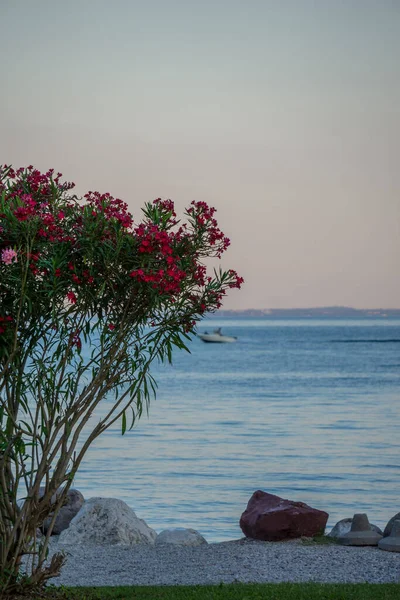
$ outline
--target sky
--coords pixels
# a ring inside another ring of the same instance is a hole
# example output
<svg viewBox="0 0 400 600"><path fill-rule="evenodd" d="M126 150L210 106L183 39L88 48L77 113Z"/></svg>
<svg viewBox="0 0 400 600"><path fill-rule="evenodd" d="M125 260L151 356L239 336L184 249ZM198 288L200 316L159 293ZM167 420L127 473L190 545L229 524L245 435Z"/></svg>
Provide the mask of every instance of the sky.
<svg viewBox="0 0 400 600"><path fill-rule="evenodd" d="M360 308L400 308L400 0L133 0L0 0L0 162L20 166L33 164L42 171L52 167L76 183L78 194L95 189L126 200L136 220L140 220L143 203L158 197L174 199L179 213L195 198L216 207L218 222L232 242L221 266L236 269L246 282L240 291L233 290L223 305L228 309L345 306Z"/></svg>

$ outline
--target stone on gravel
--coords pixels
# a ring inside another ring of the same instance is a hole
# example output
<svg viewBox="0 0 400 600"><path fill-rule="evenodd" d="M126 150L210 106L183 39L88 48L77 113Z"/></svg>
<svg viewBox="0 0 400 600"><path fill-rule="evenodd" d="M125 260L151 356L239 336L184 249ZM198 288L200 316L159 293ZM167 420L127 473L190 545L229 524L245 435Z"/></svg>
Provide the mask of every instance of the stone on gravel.
<svg viewBox="0 0 400 600"><path fill-rule="evenodd" d="M399 512L390 519L387 524L385 528L383 533L383 537L388 537L391 533L393 525L396 520L400 520L400 512Z"/></svg>
<svg viewBox="0 0 400 600"><path fill-rule="evenodd" d="M147 525L144 520L138 518L135 513L126 503L119 499L94 497L89 499L71 522L69 527L60 534L59 545L80 545L84 544L109 545L125 545L129 546L140 543L149 545L153 545L157 536L156 532Z"/></svg>
<svg viewBox="0 0 400 600"><path fill-rule="evenodd" d="M302 537L313 537L324 532L328 517L328 513L313 508L302 502L297 502L281 498L275 495L258 490L251 497L245 510L240 519L240 526L245 536L254 539L268 541L277 541Z"/></svg>
<svg viewBox="0 0 400 600"><path fill-rule="evenodd" d="M199 546L203 544L207 544L207 542L203 536L197 531L193 529L187 528L177 528L173 529L169 529L161 531L158 535L155 542L156 545L170 544L186 546Z"/></svg>
<svg viewBox="0 0 400 600"><path fill-rule="evenodd" d="M382 537L382 535L372 530L366 513L361 514L355 514L353 518L351 527L349 532L337 538L337 539L340 544L354 546L376 546Z"/></svg>
<svg viewBox="0 0 400 600"><path fill-rule="evenodd" d="M400 552L400 519L394 521L390 535L385 538L383 538L378 542L378 546L380 549L392 552Z"/></svg>
<svg viewBox="0 0 400 600"><path fill-rule="evenodd" d="M71 488L67 493L65 504L61 508L56 518L51 535L59 535L63 531L68 528L71 521L77 515L84 503L84 498L81 492L77 489ZM42 528L43 533L46 534L50 525L52 518L50 515L43 523ZM56 502L59 491L57 491L53 496L51 500L52 504ZM44 488L40 488L40 496L44 495Z"/></svg>
<svg viewBox="0 0 400 600"><path fill-rule="evenodd" d="M336 523L336 524L332 529L327 535L328 537L337 538L341 537L347 533L350 532L352 523L354 518L345 518ZM382 530L377 526L373 524L370 524L370 529L383 536Z"/></svg>

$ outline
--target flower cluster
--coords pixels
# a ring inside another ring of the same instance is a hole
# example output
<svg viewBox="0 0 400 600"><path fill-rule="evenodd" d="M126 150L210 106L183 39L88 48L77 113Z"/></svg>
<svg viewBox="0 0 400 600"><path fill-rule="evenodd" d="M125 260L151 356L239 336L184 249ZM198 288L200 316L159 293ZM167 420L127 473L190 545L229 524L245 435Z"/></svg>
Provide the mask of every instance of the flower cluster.
<svg viewBox="0 0 400 600"><path fill-rule="evenodd" d="M119 199L114 199L109 193L101 194L98 192L88 192L84 197L87 202L87 204L92 210L92 216L96 217L98 213L103 213L108 220L114 219L127 229L131 227L133 223L133 219L128 211L128 207L126 203Z"/></svg>
<svg viewBox="0 0 400 600"><path fill-rule="evenodd" d="M10 266L13 262L17 262L17 255L16 251L10 248L7 248L2 250L1 257L1 261L5 264Z"/></svg>
<svg viewBox="0 0 400 600"><path fill-rule="evenodd" d="M42 173L36 169L31 165L25 168L24 167L14 170L11 165L0 165L0 192L9 190L6 180L13 181L12 191L9 196L10 198L23 196L27 188L41 200L45 201L48 197L52 195L55 185L60 192L65 192L75 187L73 183L69 182L61 183L62 173L57 173L54 177L54 169L50 169L46 173Z"/></svg>
<svg viewBox="0 0 400 600"><path fill-rule="evenodd" d="M216 247L215 255L220 258L222 254L230 245L230 241L219 228L216 220L214 216L216 209L208 206L205 202L197 201L192 201L191 206L187 211L188 214L203 234L207 237L209 245L212 247Z"/></svg>
<svg viewBox="0 0 400 600"><path fill-rule="evenodd" d="M0 302L8 315L13 315L21 295L21 286L25 285L25 321L29 323L33 313L53 315L55 311L88 311L98 316L112 314L112 321L106 329L111 334L120 316L130 310L133 318L144 318L156 310L160 313L173 305L180 315L180 321L184 330L190 330L199 316L220 306L224 295L229 288L239 288L243 280L232 270L213 278L208 275L203 259L220 256L231 243L218 227L214 209L203 202L192 202L186 212L187 222L181 224L177 219L173 201L159 199L145 205L143 221L135 225L126 203L106 193L88 192L81 201L69 193L75 184L61 182L61 174L50 170L43 174L31 166L14 171L9 165L0 168ZM72 331L70 343L80 348L79 331Z"/></svg>

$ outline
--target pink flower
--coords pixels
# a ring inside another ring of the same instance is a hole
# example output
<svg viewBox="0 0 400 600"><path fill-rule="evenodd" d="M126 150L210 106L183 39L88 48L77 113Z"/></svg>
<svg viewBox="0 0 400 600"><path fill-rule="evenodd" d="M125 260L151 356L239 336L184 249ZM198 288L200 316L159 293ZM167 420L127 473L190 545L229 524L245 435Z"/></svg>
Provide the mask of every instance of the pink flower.
<svg viewBox="0 0 400 600"><path fill-rule="evenodd" d="M13 263L13 262L17 262L17 252L11 248L7 248L2 251L1 255L1 259L4 264L9 265Z"/></svg>

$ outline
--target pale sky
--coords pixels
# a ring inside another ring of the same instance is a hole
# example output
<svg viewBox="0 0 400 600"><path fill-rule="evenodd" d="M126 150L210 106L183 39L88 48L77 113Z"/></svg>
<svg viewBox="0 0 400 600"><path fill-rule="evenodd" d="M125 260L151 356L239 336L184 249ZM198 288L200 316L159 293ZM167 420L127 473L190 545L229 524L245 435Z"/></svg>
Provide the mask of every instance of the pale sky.
<svg viewBox="0 0 400 600"><path fill-rule="evenodd" d="M400 0L5 0L0 0L0 161L18 166L32 164L43 171L53 167L76 183L79 194L91 190L107 191L127 201L137 220L144 202L159 197L174 199L179 210L195 198L216 206L219 224L233 242L222 265L235 269L247 280L241 291L232 291L223 308L278 308L344 305L360 308L400 308Z"/></svg>

